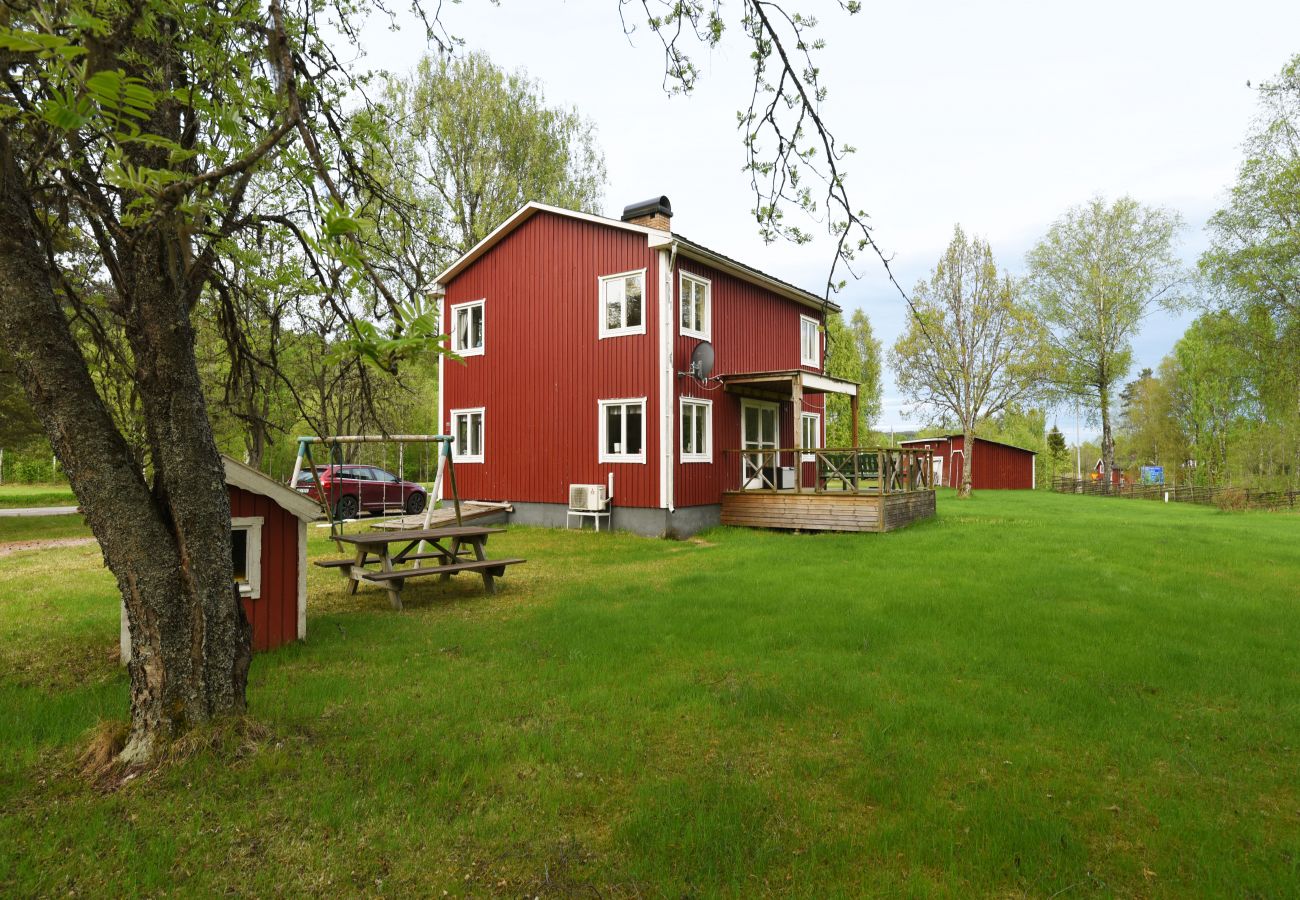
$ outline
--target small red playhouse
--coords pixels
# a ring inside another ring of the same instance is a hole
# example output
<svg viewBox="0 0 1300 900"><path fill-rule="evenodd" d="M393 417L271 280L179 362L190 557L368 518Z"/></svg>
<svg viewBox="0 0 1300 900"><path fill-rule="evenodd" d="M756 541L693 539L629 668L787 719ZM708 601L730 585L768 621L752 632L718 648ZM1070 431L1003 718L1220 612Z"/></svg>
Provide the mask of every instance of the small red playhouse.
<svg viewBox="0 0 1300 900"><path fill-rule="evenodd" d="M1032 489L1036 487L1035 451L976 436L974 440L972 467L972 488L976 490L1001 489ZM934 483L941 486L960 487L966 458L964 437L961 433L900 441L900 446L912 449L928 449L933 451Z"/></svg>
<svg viewBox="0 0 1300 900"><path fill-rule="evenodd" d="M321 515L319 504L243 463L223 455L231 512L232 545L231 549L235 578L240 587L245 613L252 627L252 642L254 651L269 650L306 636L306 572L307 524ZM124 606L121 621L121 655L123 663L129 661L130 647Z"/></svg>

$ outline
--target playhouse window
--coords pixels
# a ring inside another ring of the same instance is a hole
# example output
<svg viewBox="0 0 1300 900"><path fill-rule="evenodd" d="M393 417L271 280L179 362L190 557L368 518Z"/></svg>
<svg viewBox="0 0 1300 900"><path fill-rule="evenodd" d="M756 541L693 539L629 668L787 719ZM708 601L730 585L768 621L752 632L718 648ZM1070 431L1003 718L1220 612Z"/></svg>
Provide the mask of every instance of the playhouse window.
<svg viewBox="0 0 1300 900"><path fill-rule="evenodd" d="M484 423L485 411L484 408L451 410L454 458L456 462L479 463L484 462Z"/></svg>
<svg viewBox="0 0 1300 900"><path fill-rule="evenodd" d="M263 517L231 517L231 551L234 579L238 583L241 595L253 599L260 598L262 530L264 522Z"/></svg>
<svg viewBox="0 0 1300 900"><path fill-rule="evenodd" d="M681 404L681 461L686 462L712 462L711 415L711 400L682 399Z"/></svg>
<svg viewBox="0 0 1300 900"><path fill-rule="evenodd" d="M710 335L711 305L711 283L706 279L683 272L681 276L680 292L680 325L682 334L708 340Z"/></svg>
<svg viewBox="0 0 1300 900"><path fill-rule="evenodd" d="M600 333L601 338L645 333L643 302L645 269L639 271L600 277L601 318Z"/></svg>
<svg viewBox="0 0 1300 900"><path fill-rule="evenodd" d="M821 418L819 414L811 413L801 413L801 448L806 450L821 449ZM815 461L816 456L812 454L802 454L802 461Z"/></svg>
<svg viewBox="0 0 1300 900"><path fill-rule="evenodd" d="M645 425L645 398L600 401L600 462L627 462L644 463Z"/></svg>
<svg viewBox="0 0 1300 900"><path fill-rule="evenodd" d="M820 339L819 326L817 320L806 316L800 316L801 336L800 349L801 365L820 368Z"/></svg>
<svg viewBox="0 0 1300 900"><path fill-rule="evenodd" d="M479 300L467 303L451 305L452 331L452 350L462 356L479 355L484 353L485 338L484 331L484 300Z"/></svg>

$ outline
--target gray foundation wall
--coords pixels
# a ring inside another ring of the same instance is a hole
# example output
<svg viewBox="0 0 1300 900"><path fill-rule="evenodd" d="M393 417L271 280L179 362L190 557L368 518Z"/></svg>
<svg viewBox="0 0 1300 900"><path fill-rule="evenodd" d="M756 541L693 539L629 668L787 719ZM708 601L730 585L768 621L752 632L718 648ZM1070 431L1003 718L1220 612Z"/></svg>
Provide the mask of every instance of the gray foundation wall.
<svg viewBox="0 0 1300 900"><path fill-rule="evenodd" d="M673 513L661 508L613 507L610 519L601 519L602 530L608 525L615 529L653 537L685 538L720 523L721 504L678 508ZM513 502L514 513L508 518L511 523L562 528L566 527L567 507L563 504ZM568 520L574 528L580 526L591 529L591 516L579 518L575 516Z"/></svg>

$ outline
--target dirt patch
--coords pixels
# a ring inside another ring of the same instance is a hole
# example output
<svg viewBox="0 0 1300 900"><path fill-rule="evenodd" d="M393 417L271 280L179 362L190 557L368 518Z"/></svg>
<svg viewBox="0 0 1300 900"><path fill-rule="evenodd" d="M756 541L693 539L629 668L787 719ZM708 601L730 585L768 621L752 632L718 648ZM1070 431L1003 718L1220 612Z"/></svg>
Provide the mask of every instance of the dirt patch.
<svg viewBox="0 0 1300 900"><path fill-rule="evenodd" d="M0 558L10 555L17 552L84 546L96 542L94 537L77 537L42 540L30 540L5 543L0 543Z"/></svg>

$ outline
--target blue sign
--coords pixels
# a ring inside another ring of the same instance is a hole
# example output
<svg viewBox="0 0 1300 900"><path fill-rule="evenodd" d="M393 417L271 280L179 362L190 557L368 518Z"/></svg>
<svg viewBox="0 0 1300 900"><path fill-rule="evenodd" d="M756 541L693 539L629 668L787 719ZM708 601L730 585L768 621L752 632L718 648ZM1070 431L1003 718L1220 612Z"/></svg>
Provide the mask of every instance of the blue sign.
<svg viewBox="0 0 1300 900"><path fill-rule="evenodd" d="M1143 466L1140 470L1140 481L1144 484L1164 484L1164 474L1162 466Z"/></svg>

